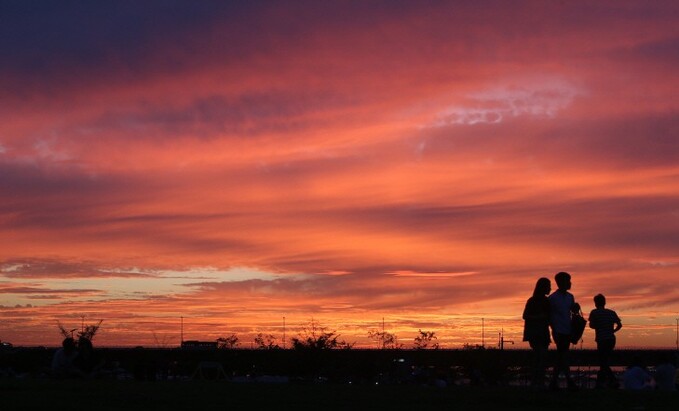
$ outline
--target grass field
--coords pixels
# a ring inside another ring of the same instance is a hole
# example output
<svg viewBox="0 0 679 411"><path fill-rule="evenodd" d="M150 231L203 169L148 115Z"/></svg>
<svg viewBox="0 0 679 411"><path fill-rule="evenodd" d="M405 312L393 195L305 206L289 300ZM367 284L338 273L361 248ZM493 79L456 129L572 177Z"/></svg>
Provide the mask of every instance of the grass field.
<svg viewBox="0 0 679 411"><path fill-rule="evenodd" d="M524 410L679 410L679 393L582 390L575 392L537 392L524 388L498 387L460 387L438 388L413 385L379 385L297 384L240 384L221 381L173 381L151 382L121 381L91 381L19 380L0 380L0 410L129 410L318 410L495 410L509 409Z"/></svg>

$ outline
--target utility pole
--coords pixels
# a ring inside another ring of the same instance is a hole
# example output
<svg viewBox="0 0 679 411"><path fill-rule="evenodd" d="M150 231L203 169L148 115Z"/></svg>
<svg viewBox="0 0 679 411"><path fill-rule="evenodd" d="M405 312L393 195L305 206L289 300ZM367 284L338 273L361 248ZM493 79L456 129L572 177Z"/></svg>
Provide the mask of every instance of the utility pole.
<svg viewBox="0 0 679 411"><path fill-rule="evenodd" d="M485 320L486 319L482 318L482 348L485 348Z"/></svg>
<svg viewBox="0 0 679 411"><path fill-rule="evenodd" d="M512 340L505 340L504 337L504 331L502 327L500 334L499 332L499 348L500 350L504 350L504 347L505 343L514 344L514 341Z"/></svg>

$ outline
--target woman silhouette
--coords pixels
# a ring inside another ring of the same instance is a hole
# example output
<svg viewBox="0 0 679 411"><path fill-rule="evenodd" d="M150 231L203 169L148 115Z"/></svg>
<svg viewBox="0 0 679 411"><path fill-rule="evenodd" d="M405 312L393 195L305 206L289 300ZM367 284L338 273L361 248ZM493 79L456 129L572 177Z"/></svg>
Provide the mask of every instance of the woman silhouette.
<svg viewBox="0 0 679 411"><path fill-rule="evenodd" d="M544 387L545 371L545 361L550 340L549 326L550 312L550 304L547 296L551 290L551 281L547 278L542 277L537 282L532 296L527 300L523 314L524 324L524 332L523 341L528 341L533 353L533 372L531 385L537 388Z"/></svg>

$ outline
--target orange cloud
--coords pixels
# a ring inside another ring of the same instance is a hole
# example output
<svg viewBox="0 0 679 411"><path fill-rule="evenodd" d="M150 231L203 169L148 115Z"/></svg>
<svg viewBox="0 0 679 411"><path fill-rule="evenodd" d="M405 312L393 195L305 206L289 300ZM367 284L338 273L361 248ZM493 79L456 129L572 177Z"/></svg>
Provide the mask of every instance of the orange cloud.
<svg viewBox="0 0 679 411"><path fill-rule="evenodd" d="M56 320L104 319L101 344L152 345L165 338L177 342L178 318L184 317L190 338L208 339L236 331L249 339L258 332L281 334L284 315L292 332L313 317L368 346L367 330L379 326L382 318L406 341L420 328L433 328L449 348L479 342L481 318L517 341L521 333L520 313L536 279L564 269L573 272L575 296L587 307L593 294L604 292L626 323L621 345L671 346L677 296L671 283L677 268L677 156L677 31L673 3L631 2L623 4L418 5L410 4L280 5L178 5L158 10L154 2L133 6L124 14L108 5L89 5L108 19L79 18L81 10L38 10L32 16L45 28L33 30L19 4L7 9L8 22L0 27L0 52L14 56L0 71L0 196L0 273L3 320L0 338L21 344L41 344Z"/></svg>

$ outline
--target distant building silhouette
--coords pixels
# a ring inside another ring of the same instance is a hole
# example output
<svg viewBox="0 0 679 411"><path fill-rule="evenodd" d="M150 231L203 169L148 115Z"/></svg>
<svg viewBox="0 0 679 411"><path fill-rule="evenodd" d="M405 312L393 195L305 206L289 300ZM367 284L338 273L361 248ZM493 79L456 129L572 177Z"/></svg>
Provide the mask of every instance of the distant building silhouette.
<svg viewBox="0 0 679 411"><path fill-rule="evenodd" d="M182 349L193 350L216 350L219 344L215 341L205 341L189 340L187 341L182 341L181 346Z"/></svg>

